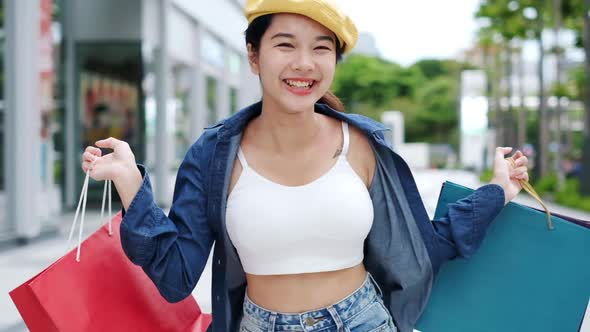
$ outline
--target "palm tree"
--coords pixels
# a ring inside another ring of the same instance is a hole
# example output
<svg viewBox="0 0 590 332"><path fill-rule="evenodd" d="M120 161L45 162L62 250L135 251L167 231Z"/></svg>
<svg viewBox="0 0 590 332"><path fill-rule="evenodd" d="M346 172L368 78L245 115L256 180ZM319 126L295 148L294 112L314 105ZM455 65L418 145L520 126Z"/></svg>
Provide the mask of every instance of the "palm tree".
<svg viewBox="0 0 590 332"><path fill-rule="evenodd" d="M538 180L548 175L549 167L548 162L549 150L548 152L549 134L549 119L547 105L547 99L545 89L544 61L545 59L545 47L542 36L542 33L545 27L545 12L546 0L523 0L523 13L527 26L527 34L533 36L537 40L539 52L539 57L537 69L538 73L538 117L539 133L538 144L535 163L535 176Z"/></svg>
<svg viewBox="0 0 590 332"><path fill-rule="evenodd" d="M525 63L523 53L522 51L524 42L522 39L518 41L519 45L516 49L517 57L518 76L519 84L518 83L519 91L519 99L520 103L517 121L517 146L522 147L526 143L527 131L528 110L527 109L525 103L526 94L524 86L525 86Z"/></svg>
<svg viewBox="0 0 590 332"><path fill-rule="evenodd" d="M489 25L483 28L482 33L487 32L493 36L500 36L492 39L496 44L499 49L500 53L504 55L504 63L495 67L496 75L499 81L502 81L502 74L504 74L505 89L504 89L507 108L503 111L499 101L503 93L497 90L495 95L494 124L496 132L496 142L498 146L514 145L515 141L514 126L514 114L511 101L512 97L513 52L512 47L512 42L518 33L518 25L515 19L519 6L517 1L501 0L488 0L481 3L475 17L486 19Z"/></svg>
<svg viewBox="0 0 590 332"><path fill-rule="evenodd" d="M555 44L552 50L556 58L556 87L554 95L557 97L557 102L554 116L555 122L554 142L558 145L554 155L554 171L556 172L558 181L558 188L561 189L564 187L565 177L561 166L562 154L562 118L563 112L561 100L563 95L563 60L564 50L561 46L560 38L560 34L562 27L562 0L552 0L553 4L554 26Z"/></svg>

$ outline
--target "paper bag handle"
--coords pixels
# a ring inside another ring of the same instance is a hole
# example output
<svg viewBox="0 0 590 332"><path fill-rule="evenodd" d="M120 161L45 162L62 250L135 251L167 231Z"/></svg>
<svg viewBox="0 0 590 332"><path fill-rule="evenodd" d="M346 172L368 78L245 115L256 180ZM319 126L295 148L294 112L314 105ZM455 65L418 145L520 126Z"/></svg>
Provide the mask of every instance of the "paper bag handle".
<svg viewBox="0 0 590 332"><path fill-rule="evenodd" d="M520 179L519 182L524 190L529 193L532 197L538 201L544 209L546 213L547 217L547 226L550 231L554 228L552 224L551 217L551 213L539 195L528 181L524 179ZM510 163L513 168L516 168L516 164L514 159L511 157L505 159Z"/></svg>
<svg viewBox="0 0 590 332"><path fill-rule="evenodd" d="M82 235L85 216L87 197L88 192L89 174L87 171L86 174L73 222L70 231L68 239L68 243L67 247L69 248L76 224L81 210L81 214L77 248L76 261L80 263L80 256L82 239ZM101 213L101 220L104 215L104 211L106 196L108 187L108 191L109 229L109 236L112 235L112 208L111 185L111 180L106 180L103 192L102 206Z"/></svg>

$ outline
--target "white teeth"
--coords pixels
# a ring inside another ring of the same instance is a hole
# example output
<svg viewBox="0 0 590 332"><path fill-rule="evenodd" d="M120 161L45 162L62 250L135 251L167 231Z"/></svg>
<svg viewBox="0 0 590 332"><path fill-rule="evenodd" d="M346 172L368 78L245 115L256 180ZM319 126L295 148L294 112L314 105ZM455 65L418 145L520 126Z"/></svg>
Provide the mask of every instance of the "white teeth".
<svg viewBox="0 0 590 332"><path fill-rule="evenodd" d="M305 82L299 81L285 80L286 83L291 86L301 88L307 88L311 86L312 84L312 82Z"/></svg>

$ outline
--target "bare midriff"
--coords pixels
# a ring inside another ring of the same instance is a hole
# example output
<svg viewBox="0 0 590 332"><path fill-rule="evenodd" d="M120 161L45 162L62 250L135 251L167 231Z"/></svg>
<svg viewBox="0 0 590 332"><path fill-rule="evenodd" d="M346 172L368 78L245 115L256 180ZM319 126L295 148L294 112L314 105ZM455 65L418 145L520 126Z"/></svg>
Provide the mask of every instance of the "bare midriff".
<svg viewBox="0 0 590 332"><path fill-rule="evenodd" d="M262 308L272 311L287 313L299 313L323 308L339 302L351 294L361 286L366 279L367 273L362 263L351 268L334 271L311 273L280 275L267 275L269 276L247 274L247 293L250 300Z"/></svg>

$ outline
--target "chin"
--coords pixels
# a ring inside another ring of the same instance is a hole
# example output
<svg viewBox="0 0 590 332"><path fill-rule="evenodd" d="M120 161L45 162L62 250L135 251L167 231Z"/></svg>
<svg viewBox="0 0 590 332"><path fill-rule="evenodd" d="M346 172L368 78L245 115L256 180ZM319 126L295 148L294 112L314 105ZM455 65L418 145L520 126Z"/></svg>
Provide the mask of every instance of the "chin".
<svg viewBox="0 0 590 332"><path fill-rule="evenodd" d="M302 100L294 101L293 100L283 101L280 104L283 111L290 114L295 114L309 111L314 109L314 105L320 98L306 98L306 100Z"/></svg>

